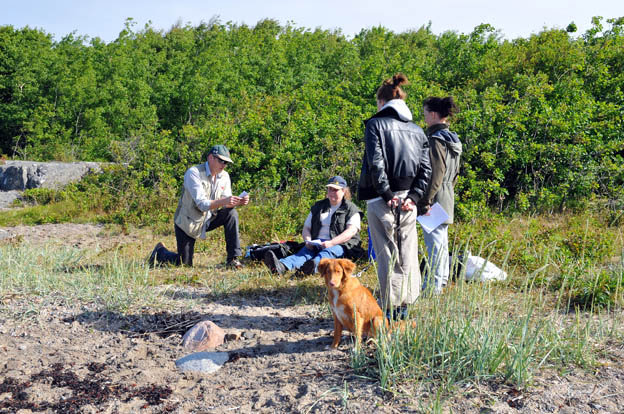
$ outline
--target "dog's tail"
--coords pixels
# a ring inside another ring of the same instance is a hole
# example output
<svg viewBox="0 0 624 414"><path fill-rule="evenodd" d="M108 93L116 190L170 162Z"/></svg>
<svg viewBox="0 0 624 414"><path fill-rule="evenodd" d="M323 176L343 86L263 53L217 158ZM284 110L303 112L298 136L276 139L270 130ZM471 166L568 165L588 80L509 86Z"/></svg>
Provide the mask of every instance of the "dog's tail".
<svg viewBox="0 0 624 414"><path fill-rule="evenodd" d="M387 331L389 325L387 319L382 315L378 315L380 316L375 316L371 321L372 333L373 337L377 337L378 333Z"/></svg>

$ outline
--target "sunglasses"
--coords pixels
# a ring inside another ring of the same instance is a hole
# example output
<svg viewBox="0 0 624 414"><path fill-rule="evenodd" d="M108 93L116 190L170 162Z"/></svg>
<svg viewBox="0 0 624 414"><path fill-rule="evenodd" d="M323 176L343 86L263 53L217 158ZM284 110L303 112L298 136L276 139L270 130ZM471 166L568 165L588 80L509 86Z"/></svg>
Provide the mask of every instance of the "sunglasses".
<svg viewBox="0 0 624 414"><path fill-rule="evenodd" d="M228 163L228 162L221 159L217 157L215 157L219 163L223 165L227 165Z"/></svg>

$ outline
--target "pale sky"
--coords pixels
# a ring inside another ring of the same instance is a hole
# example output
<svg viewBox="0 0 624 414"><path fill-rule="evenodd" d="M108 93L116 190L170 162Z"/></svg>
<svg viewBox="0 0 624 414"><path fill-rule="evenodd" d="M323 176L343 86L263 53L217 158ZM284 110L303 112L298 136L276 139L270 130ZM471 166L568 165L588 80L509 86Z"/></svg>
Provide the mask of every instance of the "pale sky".
<svg viewBox="0 0 624 414"><path fill-rule="evenodd" d="M178 21L195 26L203 21L207 22L217 16L222 23L231 22L253 26L262 18L272 18L283 24L291 22L295 27L333 29L339 28L350 38L364 28L381 25L395 32L417 29L431 21L431 30L437 34L450 30L468 34L479 24L488 23L495 27L505 39L526 37L545 28L565 28L573 20L578 28L577 35L585 32L591 25L591 16L602 16L606 19L624 17L624 0L449 0L443 1L397 0L318 0L312 1L280 0L116 0L101 1L76 0L0 0L0 25L11 25L16 28L28 27L43 29L57 40L74 31L79 35L98 37L107 42L114 40L123 28L126 18L131 17L136 22L135 31L141 30L149 20L153 28L167 30Z"/></svg>

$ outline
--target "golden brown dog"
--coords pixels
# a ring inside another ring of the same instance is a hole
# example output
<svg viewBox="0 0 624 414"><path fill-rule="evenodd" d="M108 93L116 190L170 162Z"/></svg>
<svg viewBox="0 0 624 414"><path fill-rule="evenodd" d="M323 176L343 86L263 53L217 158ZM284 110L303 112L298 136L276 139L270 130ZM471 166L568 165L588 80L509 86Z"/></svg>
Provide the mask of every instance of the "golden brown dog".
<svg viewBox="0 0 624 414"><path fill-rule="evenodd" d="M343 329L347 329L355 335L357 344L361 343L362 335L365 334L369 337L374 337L385 321L382 311L369 289L362 285L357 278L351 276L356 264L348 259L322 259L317 268L324 278L328 293L328 297L334 320L334 337L331 347L335 349L339 345Z"/></svg>

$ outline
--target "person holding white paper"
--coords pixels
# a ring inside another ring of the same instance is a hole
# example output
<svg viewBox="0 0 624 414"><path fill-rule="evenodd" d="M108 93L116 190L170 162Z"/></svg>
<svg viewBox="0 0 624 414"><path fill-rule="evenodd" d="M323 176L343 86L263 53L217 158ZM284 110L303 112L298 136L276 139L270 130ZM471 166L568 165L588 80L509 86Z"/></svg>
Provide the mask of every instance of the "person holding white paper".
<svg viewBox="0 0 624 414"><path fill-rule="evenodd" d="M249 196L245 191L239 196L232 195L231 183L229 175L225 170L232 162L228 148L223 145L215 145L209 151L205 158L206 162L190 167L186 172L184 176L182 193L174 217L174 229L177 247L177 252L170 251L160 241L154 248L148 260L149 265L153 266L157 263L192 266L196 239L206 239L206 233L220 227L224 228L227 255L226 266L233 268L241 268L243 264L238 260L242 253L240 243L238 214L235 208L249 204Z"/></svg>
<svg viewBox="0 0 624 414"><path fill-rule="evenodd" d="M316 273L318 264L322 258L334 258L351 257L352 253L360 249L360 241L361 211L355 204L350 201L351 197L349 188L345 179L339 176L334 176L327 182L327 196L313 205L303 227L302 234L305 246L296 253L279 260L273 251L268 251L262 260L273 273L282 274L289 270L298 270L304 274Z"/></svg>
<svg viewBox="0 0 624 414"><path fill-rule="evenodd" d="M449 217L445 210L441 206L439 203L434 203L426 213L421 215L417 217L417 221L419 222L425 233L430 233L439 226L447 221Z"/></svg>
<svg viewBox="0 0 624 414"><path fill-rule="evenodd" d="M428 265L422 290L430 289L436 294L440 294L448 281L450 270L449 265L448 242L448 225L453 222L454 202L454 189L459 173L462 145L456 133L449 131L448 118L456 112L457 108L452 97L430 97L423 102L424 117L427 127L426 133L429 140L429 156L432 170L430 182L418 205L418 214L429 214L429 210L434 203L439 203L449 218L429 232L424 231L423 237L428 251Z"/></svg>

